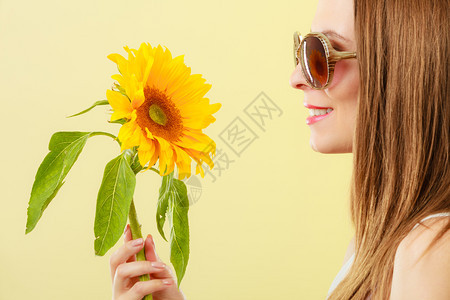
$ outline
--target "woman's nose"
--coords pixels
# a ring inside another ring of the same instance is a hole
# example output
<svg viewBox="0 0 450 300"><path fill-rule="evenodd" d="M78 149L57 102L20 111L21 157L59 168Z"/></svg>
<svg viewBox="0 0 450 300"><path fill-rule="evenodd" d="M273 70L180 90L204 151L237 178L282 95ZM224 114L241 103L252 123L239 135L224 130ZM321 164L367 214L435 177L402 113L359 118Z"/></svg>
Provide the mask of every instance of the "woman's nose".
<svg viewBox="0 0 450 300"><path fill-rule="evenodd" d="M298 64L292 73L289 80L290 85L294 88L304 90L308 89L309 87L305 79L301 70L301 66L302 65Z"/></svg>

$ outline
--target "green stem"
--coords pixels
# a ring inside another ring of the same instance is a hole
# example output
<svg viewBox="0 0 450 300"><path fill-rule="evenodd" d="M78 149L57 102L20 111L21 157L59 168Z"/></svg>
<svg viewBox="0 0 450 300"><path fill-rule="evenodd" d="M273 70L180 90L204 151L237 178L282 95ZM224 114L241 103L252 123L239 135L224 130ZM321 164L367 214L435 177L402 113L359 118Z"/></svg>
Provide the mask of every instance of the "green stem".
<svg viewBox="0 0 450 300"><path fill-rule="evenodd" d="M160 175L158 170L152 167L149 169L155 172L159 175Z"/></svg>
<svg viewBox="0 0 450 300"><path fill-rule="evenodd" d="M118 142L119 144L120 145L121 145L120 141L118 139L115 135L105 132L98 131L96 132L91 132L90 136L102 135L111 137L112 138Z"/></svg>
<svg viewBox="0 0 450 300"><path fill-rule="evenodd" d="M129 212L130 230L131 228L132 239L143 238L141 231L141 226L138 221L137 216L136 209L134 203L134 199L132 199ZM135 148L130 149L133 153L131 161L131 166L133 171L136 175L144 168L140 164L138 159L138 155ZM136 259L139 261L146 261L145 252L145 245L136 255ZM139 277L139 281L146 281L150 280L149 274L144 274ZM146 296L141 300L153 300L152 294ZM159 174L159 171L152 167L150 169L158 174Z"/></svg>
<svg viewBox="0 0 450 300"><path fill-rule="evenodd" d="M141 226L138 221L135 207L134 202L134 200L132 199L129 212L130 230L131 228L132 239L142 238L141 227ZM143 247L136 255L137 262L138 261L144 261L146 260L145 253L145 247ZM149 274L144 274L139 277L140 282L141 281L146 281L150 280L150 278ZM146 296L141 300L151 300L153 299L151 294Z"/></svg>

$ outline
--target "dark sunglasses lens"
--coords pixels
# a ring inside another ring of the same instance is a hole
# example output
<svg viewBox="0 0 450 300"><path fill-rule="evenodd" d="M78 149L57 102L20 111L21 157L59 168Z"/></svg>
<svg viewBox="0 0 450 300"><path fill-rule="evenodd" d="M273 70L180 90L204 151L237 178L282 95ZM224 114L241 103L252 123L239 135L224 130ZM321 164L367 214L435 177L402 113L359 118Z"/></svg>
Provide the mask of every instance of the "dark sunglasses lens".
<svg viewBox="0 0 450 300"><path fill-rule="evenodd" d="M306 77L306 79L313 87L317 88L321 88L327 84L328 78L328 69L327 60L324 48L320 40L316 37L308 37L303 40L301 51L301 58L303 71Z"/></svg>

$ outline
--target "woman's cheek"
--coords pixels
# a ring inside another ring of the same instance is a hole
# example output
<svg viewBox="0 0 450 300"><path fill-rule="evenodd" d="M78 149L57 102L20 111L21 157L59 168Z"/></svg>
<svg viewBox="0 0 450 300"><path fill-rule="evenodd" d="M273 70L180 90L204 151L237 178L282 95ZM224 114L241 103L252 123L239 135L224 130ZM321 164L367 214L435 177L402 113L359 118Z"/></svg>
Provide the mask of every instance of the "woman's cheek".
<svg viewBox="0 0 450 300"><path fill-rule="evenodd" d="M334 73L334 78L336 81L337 82L341 81L343 75L347 73L349 67L346 60L341 60L336 63Z"/></svg>
<svg viewBox="0 0 450 300"><path fill-rule="evenodd" d="M358 94L359 80L358 67L356 59L349 59L347 60L341 60L336 63L333 77L332 82L328 88L327 92L328 96L334 100L339 106L339 102L344 101L357 101Z"/></svg>

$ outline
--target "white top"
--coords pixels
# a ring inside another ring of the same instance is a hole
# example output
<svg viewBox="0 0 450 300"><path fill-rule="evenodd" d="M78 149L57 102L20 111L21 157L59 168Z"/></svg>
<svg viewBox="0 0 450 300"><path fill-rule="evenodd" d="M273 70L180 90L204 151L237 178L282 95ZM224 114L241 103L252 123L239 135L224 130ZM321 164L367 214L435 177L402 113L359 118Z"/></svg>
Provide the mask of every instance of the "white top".
<svg viewBox="0 0 450 300"><path fill-rule="evenodd" d="M351 267L355 258L355 253L353 253L353 255L347 260L338 273L334 279L329 289L327 297L328 298L331 293L343 279L344 279ZM436 214L430 215L421 220L421 222L422 222L430 218L437 217L446 216L450 216L450 213L438 213ZM416 228L419 224L419 223L414 226L412 230ZM370 296L367 298L370 299Z"/></svg>

